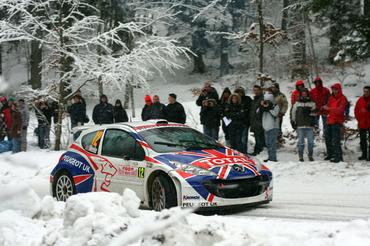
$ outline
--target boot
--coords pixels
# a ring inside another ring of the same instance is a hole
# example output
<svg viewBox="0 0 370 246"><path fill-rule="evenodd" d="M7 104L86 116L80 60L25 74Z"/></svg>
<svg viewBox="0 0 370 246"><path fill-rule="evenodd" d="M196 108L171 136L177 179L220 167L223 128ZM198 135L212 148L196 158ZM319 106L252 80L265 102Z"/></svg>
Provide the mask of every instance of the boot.
<svg viewBox="0 0 370 246"><path fill-rule="evenodd" d="M366 160L368 158L363 154L357 159L360 160Z"/></svg>
<svg viewBox="0 0 370 246"><path fill-rule="evenodd" d="M331 156L327 156L323 159L327 161L332 159L332 157Z"/></svg>
<svg viewBox="0 0 370 246"><path fill-rule="evenodd" d="M300 162L304 162L303 154L301 153L299 153L299 160Z"/></svg>
<svg viewBox="0 0 370 246"><path fill-rule="evenodd" d="M308 157L310 162L314 161L314 159L312 155L309 155Z"/></svg>

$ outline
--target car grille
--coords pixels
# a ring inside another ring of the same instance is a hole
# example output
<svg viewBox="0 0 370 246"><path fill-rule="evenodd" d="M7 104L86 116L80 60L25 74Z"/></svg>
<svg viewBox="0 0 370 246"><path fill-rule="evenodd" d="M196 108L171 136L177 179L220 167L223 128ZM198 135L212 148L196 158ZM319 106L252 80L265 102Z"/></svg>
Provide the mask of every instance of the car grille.
<svg viewBox="0 0 370 246"><path fill-rule="evenodd" d="M269 185L270 181L268 175L262 175L251 178L245 179L224 180L220 179L213 179L205 181L203 184L209 192L213 194L218 197L227 198L240 198L251 197L259 195L263 193Z"/></svg>

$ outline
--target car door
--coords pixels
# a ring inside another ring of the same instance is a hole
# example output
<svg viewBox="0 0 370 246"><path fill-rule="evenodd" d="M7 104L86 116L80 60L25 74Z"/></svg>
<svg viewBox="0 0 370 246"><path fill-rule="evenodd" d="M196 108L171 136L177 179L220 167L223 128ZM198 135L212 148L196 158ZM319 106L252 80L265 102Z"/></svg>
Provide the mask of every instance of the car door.
<svg viewBox="0 0 370 246"><path fill-rule="evenodd" d="M129 188L135 191L139 198L143 199L144 193L145 163L144 161L145 153L143 149L133 137L127 132L121 129L107 129L105 132L101 150L101 156L109 161L111 165L107 164L108 172L106 173L115 173L110 179L110 190L121 194L125 188Z"/></svg>

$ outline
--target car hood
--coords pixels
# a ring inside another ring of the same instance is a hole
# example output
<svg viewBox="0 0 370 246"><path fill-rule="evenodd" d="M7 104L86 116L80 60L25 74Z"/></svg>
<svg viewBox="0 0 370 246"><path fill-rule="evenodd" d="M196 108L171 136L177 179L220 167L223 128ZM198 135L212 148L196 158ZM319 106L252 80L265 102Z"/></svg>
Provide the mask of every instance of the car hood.
<svg viewBox="0 0 370 246"><path fill-rule="evenodd" d="M248 176L258 176L260 171L261 167L258 161L247 156L237 151L232 150L228 148L221 148L219 149L206 149L202 150L186 151L171 153L162 154L155 157L156 160L166 164L176 169L175 162L180 163L183 165L190 165L194 166L211 171L219 176L223 176L231 178L243 177Z"/></svg>

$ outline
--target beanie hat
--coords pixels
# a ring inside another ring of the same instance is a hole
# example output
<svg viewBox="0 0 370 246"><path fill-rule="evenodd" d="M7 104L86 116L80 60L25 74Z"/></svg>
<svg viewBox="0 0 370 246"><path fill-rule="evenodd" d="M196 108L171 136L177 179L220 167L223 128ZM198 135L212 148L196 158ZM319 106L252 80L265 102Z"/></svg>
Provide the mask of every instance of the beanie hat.
<svg viewBox="0 0 370 246"><path fill-rule="evenodd" d="M145 100L145 104L149 106L150 105L152 104L152 99L150 95L146 95L144 99Z"/></svg>
<svg viewBox="0 0 370 246"><path fill-rule="evenodd" d="M303 80L297 80L295 84L296 86L303 85L304 85L304 84Z"/></svg>

